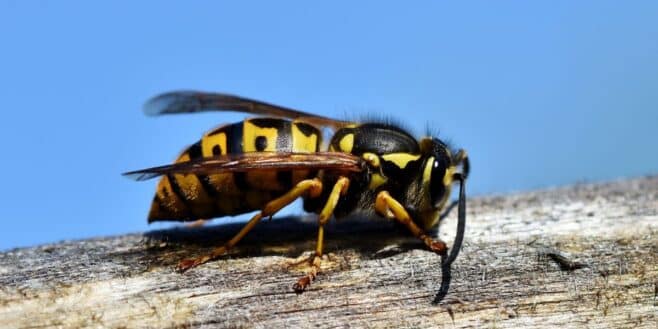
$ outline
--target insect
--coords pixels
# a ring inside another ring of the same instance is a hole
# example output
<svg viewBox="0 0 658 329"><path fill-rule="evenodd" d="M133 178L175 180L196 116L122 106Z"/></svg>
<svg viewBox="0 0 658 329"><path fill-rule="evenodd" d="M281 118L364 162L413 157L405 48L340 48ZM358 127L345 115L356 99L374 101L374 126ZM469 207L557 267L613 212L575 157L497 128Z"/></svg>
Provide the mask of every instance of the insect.
<svg viewBox="0 0 658 329"><path fill-rule="evenodd" d="M303 198L305 211L318 213L318 230L316 248L309 271L292 286L296 292L303 292L318 275L323 253L324 227L331 217L340 218L358 210L372 216L378 215L401 223L430 250L442 256L442 266L449 266L457 258L463 239L466 217L465 183L470 165L465 150L453 151L437 137L427 137L417 140L404 130L392 124L377 122L347 122L228 94L180 91L162 94L151 99L144 105L147 115L156 115L210 111L238 111L262 116L219 127L204 134L201 139L184 150L173 164L124 173L139 181L161 176L148 216L149 222L165 220L188 221L234 215L258 211L234 237L206 255L181 261L176 268L181 272L222 256L242 239L261 220L269 217L298 198ZM443 241L432 238L427 232L439 223L441 210L447 205L453 183L459 183L457 235L450 251ZM326 147L322 142L322 128L333 131Z"/></svg>

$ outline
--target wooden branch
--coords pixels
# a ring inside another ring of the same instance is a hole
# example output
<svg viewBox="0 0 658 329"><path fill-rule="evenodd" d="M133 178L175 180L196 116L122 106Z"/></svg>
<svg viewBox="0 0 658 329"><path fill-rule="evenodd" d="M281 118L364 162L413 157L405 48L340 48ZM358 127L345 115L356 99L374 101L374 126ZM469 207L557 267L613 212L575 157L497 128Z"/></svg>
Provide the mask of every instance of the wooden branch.
<svg viewBox="0 0 658 329"><path fill-rule="evenodd" d="M305 293L297 296L290 287L305 270L304 258L314 247L316 226L312 218L290 218L261 223L229 256L179 275L172 269L179 259L206 252L236 232L240 225L218 225L192 229L183 228L115 237L66 242L0 253L0 328L65 327L171 327L207 325L222 327L430 327L517 327L556 328L658 327L658 176L596 185L583 185L515 195L469 198L466 243L452 268L448 294L439 294L440 286L448 283L447 273L441 271L440 259L389 223L354 219L331 224L326 233L328 255L323 263L323 272ZM450 242L456 223L456 214L450 215L439 235Z"/></svg>

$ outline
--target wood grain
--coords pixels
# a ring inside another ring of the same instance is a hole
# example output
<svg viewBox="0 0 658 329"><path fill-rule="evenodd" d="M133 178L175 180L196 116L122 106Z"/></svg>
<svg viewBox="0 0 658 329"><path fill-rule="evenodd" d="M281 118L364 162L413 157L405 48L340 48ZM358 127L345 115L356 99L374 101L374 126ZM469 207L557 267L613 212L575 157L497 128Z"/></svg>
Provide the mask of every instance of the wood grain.
<svg viewBox="0 0 658 329"><path fill-rule="evenodd" d="M183 228L88 240L72 241L0 252L0 328L66 327L296 327L428 327L563 328L658 327L658 176L601 184L586 184L521 194L469 198L466 243L449 276L440 268L440 259L390 223L356 218L331 224L326 233L326 251L323 272L307 292L297 296L290 288L306 267L303 261L313 251L316 226L312 217L280 219L262 223L229 256L179 275L172 268L182 258L200 254L220 244L239 229L239 225L213 225L195 229ZM450 242L456 223L456 214L450 215L438 235ZM440 286L450 284L447 294L440 294Z"/></svg>

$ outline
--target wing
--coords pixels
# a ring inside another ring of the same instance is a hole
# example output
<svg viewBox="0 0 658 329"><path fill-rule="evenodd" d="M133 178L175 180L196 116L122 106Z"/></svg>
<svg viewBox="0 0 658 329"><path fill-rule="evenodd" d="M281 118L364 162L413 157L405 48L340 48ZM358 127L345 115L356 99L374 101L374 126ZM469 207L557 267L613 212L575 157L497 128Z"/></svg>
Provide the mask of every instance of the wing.
<svg viewBox="0 0 658 329"><path fill-rule="evenodd" d="M208 175L229 172L280 170L320 169L341 171L356 172L364 170L364 164L362 159L351 154L336 152L298 153L282 152L254 152L235 155L224 155L198 159L124 173L123 175L138 181L142 181L168 174L204 174Z"/></svg>
<svg viewBox="0 0 658 329"><path fill-rule="evenodd" d="M336 128L349 124L349 122L334 119L312 114L267 103L227 94L192 91L175 91L159 95L149 100L144 107L144 111L147 115L154 116L164 114L187 113L214 111L232 111L294 119L303 118L308 122L323 126L330 126Z"/></svg>

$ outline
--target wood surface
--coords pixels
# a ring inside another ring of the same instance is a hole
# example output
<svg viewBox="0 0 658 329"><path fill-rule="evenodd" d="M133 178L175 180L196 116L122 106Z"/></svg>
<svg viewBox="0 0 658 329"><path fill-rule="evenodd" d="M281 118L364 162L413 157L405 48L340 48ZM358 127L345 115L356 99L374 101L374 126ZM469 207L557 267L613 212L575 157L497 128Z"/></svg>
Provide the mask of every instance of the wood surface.
<svg viewBox="0 0 658 329"><path fill-rule="evenodd" d="M206 252L238 231L240 224L222 224L221 219L200 228L181 228L128 235L58 243L0 252L0 328L81 327L244 327L267 328L290 327L385 327L586 328L658 328L658 177L647 177L601 184L586 184L518 194L469 198L465 246L450 272L441 270L440 257L423 249L422 245L389 222L353 218L328 225L323 272L304 294L295 294L291 287L306 269L304 260L313 248L317 229L313 217L285 218L262 222L230 255L180 275L172 269L180 259ZM456 226L456 212L447 217L438 235L450 243Z"/></svg>

